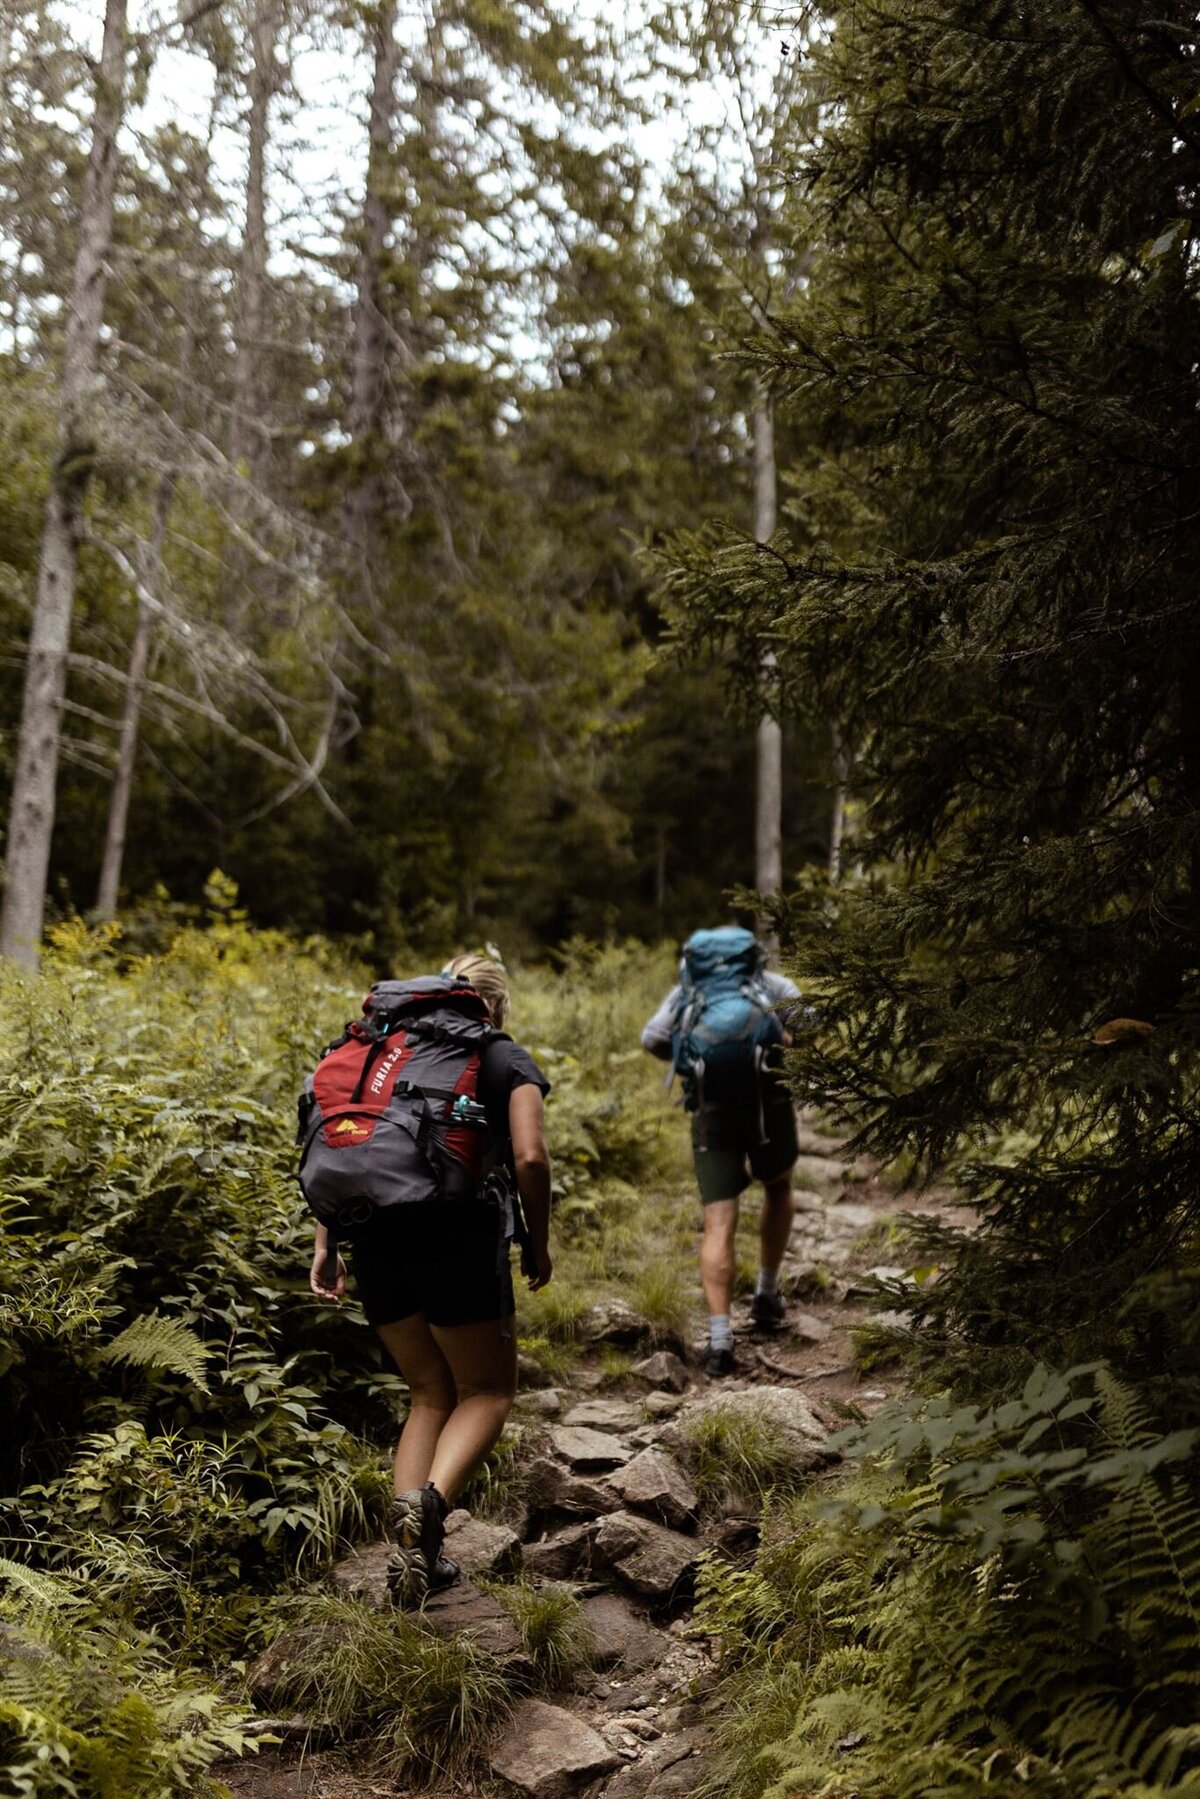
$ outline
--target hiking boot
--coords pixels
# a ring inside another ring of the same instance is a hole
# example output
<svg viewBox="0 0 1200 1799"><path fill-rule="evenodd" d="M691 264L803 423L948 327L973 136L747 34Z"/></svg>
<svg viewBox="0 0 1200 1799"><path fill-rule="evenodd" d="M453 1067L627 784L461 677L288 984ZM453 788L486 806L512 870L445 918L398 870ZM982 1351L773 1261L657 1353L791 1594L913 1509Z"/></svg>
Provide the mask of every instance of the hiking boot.
<svg viewBox="0 0 1200 1799"><path fill-rule="evenodd" d="M394 1603L404 1609L418 1609L437 1580L439 1561L444 1540L444 1502L431 1482L423 1487L400 1493L393 1499L390 1524L398 1546L389 1560L386 1577L388 1589Z"/></svg>
<svg viewBox="0 0 1200 1799"><path fill-rule="evenodd" d="M783 1326L786 1316L786 1302L782 1293L778 1291L772 1293L756 1292L751 1303L751 1316L754 1327L762 1331L771 1332L777 1331Z"/></svg>
<svg viewBox="0 0 1200 1799"><path fill-rule="evenodd" d="M737 1364L732 1347L717 1348L710 1343L703 1352L700 1358L700 1369L711 1378L725 1378L735 1373Z"/></svg>
<svg viewBox="0 0 1200 1799"><path fill-rule="evenodd" d="M429 1594L437 1593L451 1586L459 1579L461 1571L458 1563L443 1553L438 1555L428 1586Z"/></svg>

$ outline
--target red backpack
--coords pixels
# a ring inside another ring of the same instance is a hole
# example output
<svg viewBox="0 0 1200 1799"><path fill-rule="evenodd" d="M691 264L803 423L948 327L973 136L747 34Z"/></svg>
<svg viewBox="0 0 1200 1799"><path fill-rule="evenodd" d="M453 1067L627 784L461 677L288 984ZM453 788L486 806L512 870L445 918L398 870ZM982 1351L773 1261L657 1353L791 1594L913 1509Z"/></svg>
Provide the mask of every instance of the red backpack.
<svg viewBox="0 0 1200 1799"><path fill-rule="evenodd" d="M411 981L381 981L372 986L363 1004L364 1017L326 1050L301 1095L299 1184L310 1209L335 1237L366 1223L376 1208L434 1200L473 1198L481 1193L487 1173L487 1120L476 1094L481 1058L488 1045L504 1035L492 1025L484 1000L465 980L438 975Z"/></svg>

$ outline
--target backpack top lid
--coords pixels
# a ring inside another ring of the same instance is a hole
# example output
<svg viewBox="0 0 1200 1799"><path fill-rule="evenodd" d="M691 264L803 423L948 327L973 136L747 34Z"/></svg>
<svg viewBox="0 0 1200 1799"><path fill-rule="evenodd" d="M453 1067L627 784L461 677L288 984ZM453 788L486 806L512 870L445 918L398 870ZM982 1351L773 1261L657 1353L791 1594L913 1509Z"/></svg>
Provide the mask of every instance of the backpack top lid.
<svg viewBox="0 0 1200 1799"><path fill-rule="evenodd" d="M491 1026L491 1017L484 999L464 978L436 974L405 981L389 980L374 982L364 999L362 1009L367 1028L386 1031L396 1028L405 1019L411 1019L431 1012L448 1010L453 1014Z"/></svg>
<svg viewBox="0 0 1200 1799"><path fill-rule="evenodd" d="M741 927L729 926L694 931L683 945L682 970L694 983L725 971L745 977L750 977L760 973L766 959L763 949L751 931Z"/></svg>

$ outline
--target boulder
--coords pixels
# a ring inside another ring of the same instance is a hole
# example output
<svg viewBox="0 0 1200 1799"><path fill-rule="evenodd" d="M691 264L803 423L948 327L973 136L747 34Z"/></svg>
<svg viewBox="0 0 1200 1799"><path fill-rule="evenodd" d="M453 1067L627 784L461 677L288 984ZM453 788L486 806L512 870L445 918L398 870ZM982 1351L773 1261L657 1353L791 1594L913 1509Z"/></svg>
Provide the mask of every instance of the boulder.
<svg viewBox="0 0 1200 1799"><path fill-rule="evenodd" d="M660 1350L634 1365L630 1374L650 1387L678 1394L685 1392L691 1380L685 1364L679 1356L670 1351Z"/></svg>
<svg viewBox="0 0 1200 1799"><path fill-rule="evenodd" d="M647 1447L610 1478L610 1483L631 1510L648 1514L673 1527L687 1527L694 1524L699 1505L698 1497L690 1481L672 1457L659 1448Z"/></svg>
<svg viewBox="0 0 1200 1799"><path fill-rule="evenodd" d="M480 1646L505 1662L512 1679L533 1678L533 1665L526 1653L519 1630L507 1613L494 1598L481 1592L464 1578L445 1589L428 1597L418 1617L426 1629L443 1638L451 1638L462 1632L469 1632Z"/></svg>
<svg viewBox="0 0 1200 1799"><path fill-rule="evenodd" d="M678 1411L682 1401L678 1394L662 1391L653 1391L647 1395L644 1404L644 1409L652 1419L658 1420L673 1416Z"/></svg>
<svg viewBox="0 0 1200 1799"><path fill-rule="evenodd" d="M584 1619L594 1635L594 1665L601 1669L618 1667L628 1672L657 1665L661 1660L667 1647L666 1637L645 1618L633 1610L625 1599L616 1593L602 1593L585 1600L583 1607Z"/></svg>
<svg viewBox="0 0 1200 1799"><path fill-rule="evenodd" d="M519 1535L509 1527L473 1518L468 1511L460 1509L450 1512L445 1521L445 1551L459 1566L464 1575L487 1574L515 1574L521 1566L521 1545Z"/></svg>
<svg viewBox="0 0 1200 1799"><path fill-rule="evenodd" d="M551 1420L559 1416L562 1409L562 1400L559 1391L551 1386L518 1393L515 1403L515 1409L524 1417Z"/></svg>
<svg viewBox="0 0 1200 1799"><path fill-rule="evenodd" d="M584 1426L561 1425L550 1430L551 1443L556 1453L574 1469L586 1471L602 1471L621 1465L630 1459L633 1451L615 1436Z"/></svg>
<svg viewBox="0 0 1200 1799"><path fill-rule="evenodd" d="M651 1322L623 1300L612 1299L601 1302L590 1308L581 1321L581 1335L590 1343L609 1343L623 1348L669 1346L677 1349L681 1346L674 1332Z"/></svg>
<svg viewBox="0 0 1200 1799"><path fill-rule="evenodd" d="M751 1388L718 1390L686 1405L662 1434L672 1448L686 1449L690 1428L715 1412L743 1415L761 1421L770 1432L773 1441L791 1457L801 1471L815 1469L834 1459L826 1448L828 1433L804 1395L792 1387L759 1385Z"/></svg>
<svg viewBox="0 0 1200 1799"><path fill-rule="evenodd" d="M581 1788L620 1767L622 1758L594 1730L567 1710L530 1697L520 1702L493 1742L488 1757L494 1773L534 1799L568 1799Z"/></svg>
<svg viewBox="0 0 1200 1799"><path fill-rule="evenodd" d="M854 1234L869 1230L878 1222L881 1213L867 1204L843 1202L829 1208L825 1214L825 1225L832 1230L842 1230Z"/></svg>
<svg viewBox="0 0 1200 1799"><path fill-rule="evenodd" d="M619 1508L619 1500L607 1483L574 1474L560 1463L542 1455L528 1466L527 1475L530 1494L535 1511L556 1513L571 1518L592 1518Z"/></svg>
<svg viewBox="0 0 1200 1799"><path fill-rule="evenodd" d="M622 1580L636 1592L649 1599L661 1602L671 1601L683 1595L695 1567L698 1552L696 1542L658 1523L629 1511L619 1511L604 1519L595 1535L594 1552L597 1560L613 1568Z"/></svg>
<svg viewBox="0 0 1200 1799"><path fill-rule="evenodd" d="M827 1322L809 1313L792 1311L788 1313L785 1327L788 1334L807 1343L818 1344L827 1340L832 1333L833 1327Z"/></svg>
<svg viewBox="0 0 1200 1799"><path fill-rule="evenodd" d="M675 1792L691 1795L699 1785L698 1769L694 1760L703 1739L700 1731L679 1731L654 1744L639 1760L623 1768L603 1789L603 1799L640 1799L652 1791L661 1797L671 1789L656 1783L668 1781L678 1768L688 1783L675 1788Z"/></svg>
<svg viewBox="0 0 1200 1799"><path fill-rule="evenodd" d="M389 1539L359 1547L334 1565L330 1572L330 1582L334 1589L345 1596L358 1598L376 1609L381 1609L390 1602L386 1581L387 1566L395 1545Z"/></svg>
<svg viewBox="0 0 1200 1799"><path fill-rule="evenodd" d="M798 1157L794 1167L793 1179L800 1187L824 1196L830 1196L842 1189L846 1176L846 1167L844 1161L838 1157L821 1155L803 1154Z"/></svg>
<svg viewBox="0 0 1200 1799"><path fill-rule="evenodd" d="M619 1432L633 1429L642 1421L639 1407L628 1401L600 1398L590 1398L575 1405L564 1417L564 1425L570 1427L583 1427L610 1432Z"/></svg>
<svg viewBox="0 0 1200 1799"><path fill-rule="evenodd" d="M321 1622L302 1622L286 1627L250 1664L246 1673L247 1686L256 1699L269 1700L286 1691L300 1672L337 1655L340 1643L340 1633L334 1621Z"/></svg>
<svg viewBox="0 0 1200 1799"><path fill-rule="evenodd" d="M566 1579L590 1567L592 1552L598 1528L594 1521L571 1526L524 1547L523 1567L526 1574L549 1579Z"/></svg>

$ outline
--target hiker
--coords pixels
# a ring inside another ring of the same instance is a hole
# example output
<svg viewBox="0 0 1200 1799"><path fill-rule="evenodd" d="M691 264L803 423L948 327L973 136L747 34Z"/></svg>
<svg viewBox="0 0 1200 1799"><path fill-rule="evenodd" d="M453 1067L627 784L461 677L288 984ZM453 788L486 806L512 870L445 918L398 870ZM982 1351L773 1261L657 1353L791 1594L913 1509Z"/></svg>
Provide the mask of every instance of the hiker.
<svg viewBox="0 0 1200 1799"><path fill-rule="evenodd" d="M548 1247L551 1171L543 1131L543 1101L550 1085L528 1052L504 1033L510 995L505 970L488 956L455 957L437 977L376 983L364 1003L364 1019L325 1052L301 1099L301 1186L318 1219L310 1286L318 1297L337 1302L345 1292L346 1272L337 1243L347 1240L357 1298L409 1387L410 1408L396 1449L391 1526L397 1545L388 1566L388 1586L395 1603L411 1607L458 1576L457 1566L442 1552L446 1512L503 1428L515 1395L517 1372L509 1246L515 1234L531 1292L546 1286L553 1270Z"/></svg>
<svg viewBox="0 0 1200 1799"><path fill-rule="evenodd" d="M683 946L679 984L672 989L641 1033L641 1045L682 1076L685 1108L691 1113L694 1164L703 1207L700 1274L709 1313L709 1338L700 1363L709 1376L726 1377L736 1370L730 1317L739 1198L752 1179L762 1181L764 1194L760 1223L760 1265L750 1313L759 1329L778 1330L787 1310L777 1281L793 1220L792 1171L799 1151L793 1102L779 1075L779 1048L788 1041L783 1003L800 999L799 989L787 977L766 970L764 950L749 930L727 927L694 932Z"/></svg>

